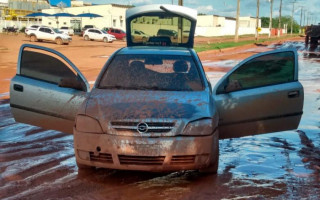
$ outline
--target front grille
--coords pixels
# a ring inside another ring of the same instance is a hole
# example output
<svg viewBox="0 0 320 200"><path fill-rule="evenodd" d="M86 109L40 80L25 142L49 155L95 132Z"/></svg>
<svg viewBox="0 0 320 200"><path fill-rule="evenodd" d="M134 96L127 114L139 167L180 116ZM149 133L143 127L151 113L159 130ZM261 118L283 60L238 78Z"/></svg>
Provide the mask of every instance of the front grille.
<svg viewBox="0 0 320 200"><path fill-rule="evenodd" d="M172 156L172 158L170 164L174 165L187 164L191 164L195 163L195 157L197 156L193 155L180 155L178 156Z"/></svg>
<svg viewBox="0 0 320 200"><path fill-rule="evenodd" d="M143 122L146 123L148 126L148 130L144 133L165 133L169 132L174 128L175 124L176 123L170 122ZM126 122L118 121L114 121L112 122L111 123L111 127L119 131L127 131L138 132L137 127L138 126L140 122Z"/></svg>
<svg viewBox="0 0 320 200"><path fill-rule="evenodd" d="M90 157L90 161L94 161L106 163L113 163L112 155L111 154L103 153L99 153L98 155L94 155L94 153L92 152L89 153Z"/></svg>
<svg viewBox="0 0 320 200"><path fill-rule="evenodd" d="M162 165L164 161L165 157L166 156L136 156L122 155L117 156L119 157L120 164L131 165Z"/></svg>

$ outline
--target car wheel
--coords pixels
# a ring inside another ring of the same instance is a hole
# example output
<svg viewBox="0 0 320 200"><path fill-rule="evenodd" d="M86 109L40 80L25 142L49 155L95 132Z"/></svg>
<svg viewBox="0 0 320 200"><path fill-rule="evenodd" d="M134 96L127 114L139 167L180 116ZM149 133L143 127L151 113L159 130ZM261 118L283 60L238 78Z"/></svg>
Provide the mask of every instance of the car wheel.
<svg viewBox="0 0 320 200"><path fill-rule="evenodd" d="M37 42L37 37L35 35L31 35L30 37L30 41L33 42Z"/></svg>
<svg viewBox="0 0 320 200"><path fill-rule="evenodd" d="M85 35L84 38L86 41L89 41L89 39L90 41L89 36Z"/></svg>
<svg viewBox="0 0 320 200"><path fill-rule="evenodd" d="M213 137L213 144L212 153L210 159L210 163L208 167L203 169L198 170L202 173L207 173L216 174L218 170L219 160L219 134L220 133L216 132Z"/></svg>
<svg viewBox="0 0 320 200"><path fill-rule="evenodd" d="M103 39L103 42L107 43L108 41L108 40L105 36Z"/></svg>
<svg viewBox="0 0 320 200"><path fill-rule="evenodd" d="M63 44L63 42L61 38L58 38L55 40L56 44L61 45Z"/></svg>

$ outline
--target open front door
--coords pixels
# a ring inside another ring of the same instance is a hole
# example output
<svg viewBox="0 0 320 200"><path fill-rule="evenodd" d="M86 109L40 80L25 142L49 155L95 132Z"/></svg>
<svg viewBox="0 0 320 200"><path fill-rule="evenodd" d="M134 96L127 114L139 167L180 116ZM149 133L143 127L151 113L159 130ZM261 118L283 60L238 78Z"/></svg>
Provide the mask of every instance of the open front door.
<svg viewBox="0 0 320 200"><path fill-rule="evenodd" d="M86 95L89 90L89 85L84 77L78 69L64 56L60 53L48 48L27 44L21 46L18 59L17 74L11 81L10 90L10 102L11 110L16 121L42 127L48 129L56 130L68 133L72 133L74 123L74 119L79 107L85 99Z"/></svg>
<svg viewBox="0 0 320 200"><path fill-rule="evenodd" d="M304 94L302 86L298 80L298 63L296 50L286 50L276 50L255 55L243 61L221 79L214 89L215 99L220 117L219 124L220 138L231 138L264 133L295 129L298 127L302 114Z"/></svg>

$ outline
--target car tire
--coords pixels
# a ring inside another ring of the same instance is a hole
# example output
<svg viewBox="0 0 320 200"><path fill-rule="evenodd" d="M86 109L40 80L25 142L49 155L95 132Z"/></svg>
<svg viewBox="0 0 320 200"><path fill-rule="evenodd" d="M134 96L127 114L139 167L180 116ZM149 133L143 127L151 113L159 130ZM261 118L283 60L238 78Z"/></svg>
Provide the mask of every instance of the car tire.
<svg viewBox="0 0 320 200"><path fill-rule="evenodd" d="M211 155L210 159L210 163L208 167L198 170L202 173L205 173L216 174L218 170L219 162L219 134L217 131L213 136L213 146Z"/></svg>
<svg viewBox="0 0 320 200"><path fill-rule="evenodd" d="M36 36L35 35L31 35L30 37L30 41L33 42L37 42L38 41Z"/></svg>
<svg viewBox="0 0 320 200"><path fill-rule="evenodd" d="M104 37L103 40L103 42L107 43L108 42L108 38Z"/></svg>
<svg viewBox="0 0 320 200"><path fill-rule="evenodd" d="M84 38L84 40L89 41L90 39L88 35L85 35Z"/></svg>
<svg viewBox="0 0 320 200"><path fill-rule="evenodd" d="M55 40L56 44L61 45L63 44L63 42L61 38L56 38Z"/></svg>

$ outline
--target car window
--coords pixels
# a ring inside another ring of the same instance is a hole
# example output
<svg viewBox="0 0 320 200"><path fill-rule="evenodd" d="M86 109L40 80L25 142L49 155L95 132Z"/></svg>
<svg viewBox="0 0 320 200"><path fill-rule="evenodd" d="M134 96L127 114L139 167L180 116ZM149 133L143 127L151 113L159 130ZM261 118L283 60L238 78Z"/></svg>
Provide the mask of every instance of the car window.
<svg viewBox="0 0 320 200"><path fill-rule="evenodd" d="M56 55L48 52L42 52L35 50L26 48L23 53L20 63L20 74L24 76L44 81L52 83L59 84L62 78L67 79L77 79L77 74L66 62Z"/></svg>
<svg viewBox="0 0 320 200"><path fill-rule="evenodd" d="M141 33L145 34L146 39L141 41L141 38L136 37L132 37L132 43L142 43L145 45L159 45L159 42L163 47L164 43L168 46L179 46L179 44L186 44L189 40L189 35L191 27L191 21L185 18L180 17L176 16L171 16L167 14L166 16L140 16L132 20L130 24L132 30L142 31Z"/></svg>
<svg viewBox="0 0 320 200"><path fill-rule="evenodd" d="M115 34L116 33L120 34L120 30L115 30Z"/></svg>
<svg viewBox="0 0 320 200"><path fill-rule="evenodd" d="M44 28L40 28L39 31L42 32L46 32L46 29Z"/></svg>
<svg viewBox="0 0 320 200"><path fill-rule="evenodd" d="M277 53L265 55L260 56L249 61L244 64L238 69L231 74L228 79L228 83L235 83L239 86L237 90L241 90L258 87L284 83L294 81L294 73L295 65L294 54L291 52L283 52L281 53Z"/></svg>
<svg viewBox="0 0 320 200"><path fill-rule="evenodd" d="M87 31L93 33L96 31L90 29L90 30Z"/></svg>
<svg viewBox="0 0 320 200"><path fill-rule="evenodd" d="M104 73L100 82L98 85L99 88L130 89L145 90L155 90L178 91L196 91L203 90L203 85L197 67L190 56L148 55L117 55L113 60Z"/></svg>

